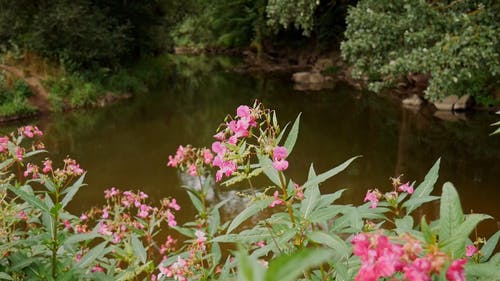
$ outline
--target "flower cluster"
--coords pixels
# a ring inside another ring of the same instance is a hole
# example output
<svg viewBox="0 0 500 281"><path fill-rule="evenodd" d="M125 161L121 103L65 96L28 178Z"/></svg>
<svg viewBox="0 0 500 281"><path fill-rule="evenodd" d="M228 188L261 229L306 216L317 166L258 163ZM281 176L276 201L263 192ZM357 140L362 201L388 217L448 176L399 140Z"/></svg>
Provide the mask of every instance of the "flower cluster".
<svg viewBox="0 0 500 281"><path fill-rule="evenodd" d="M22 162L29 151L32 155L41 150L45 148L44 144L39 140L34 138L38 137L43 136L43 132L35 126L28 125L23 127L18 128L17 135L13 133L7 136L0 136L0 160L4 161L9 158L11 158L19 162ZM21 146L22 141L27 138L27 139L32 139L32 141L30 148ZM10 165L4 166L4 170L8 169Z"/></svg>
<svg viewBox="0 0 500 281"><path fill-rule="evenodd" d="M175 155L171 155L168 157L169 159L167 166L174 167L178 167L182 169L187 171L191 176L198 176L202 174L204 170L204 165L210 165L214 157L212 153L209 149L205 148L195 148L190 145L184 146L180 145L178 148Z"/></svg>
<svg viewBox="0 0 500 281"><path fill-rule="evenodd" d="M180 210L180 207L175 199L171 199L165 198L160 201L160 208L151 206L146 202L149 197L145 192L122 191L114 187L104 191L104 196L107 202L102 208L94 208L80 216L81 223L74 226L75 233L84 233L93 229L92 222L96 223L97 232L112 243L116 245L122 243L128 243L127 240L134 233L146 238L146 245L154 244L152 239L156 232L155 228L160 227L162 222L166 222L168 226L172 227L177 225L175 217L175 212ZM161 254L175 250L174 246L175 240L169 236L166 242L160 246L159 251Z"/></svg>
<svg viewBox="0 0 500 281"><path fill-rule="evenodd" d="M164 278L162 277L173 278L176 280L181 281L193 280L195 274L197 270L202 265L203 261L203 257L206 253L206 244L207 238L206 233L199 229L197 229L194 234L195 234L195 238L192 242L188 247L188 251L189 255L184 258L179 255L176 261L168 264L167 260L167 256L163 256L163 259L159 266L159 270L160 272L157 276L153 276L153 280L159 280Z"/></svg>
<svg viewBox="0 0 500 281"><path fill-rule="evenodd" d="M397 200L401 192L405 192L409 194L413 194L414 189L408 182L401 185L400 176L396 178L391 178L394 190L390 192L385 193L384 195L377 189L373 189L368 190L364 198L364 202L371 202L370 208L375 208L377 207L381 198L385 198L394 208L397 204Z"/></svg>
<svg viewBox="0 0 500 281"><path fill-rule="evenodd" d="M388 237L384 235L376 233L361 233L354 236L351 241L353 245L353 254L361 258L361 267L356 277L355 281L375 281L383 277L391 277L398 272L404 274L405 279L411 281L430 281L433 274L439 275L447 263L452 261L446 272L446 278L450 281L465 281L464 265L468 260L462 259L453 260L445 254L435 250L422 256L422 247L419 241L409 235L400 236L402 244L392 243Z"/></svg>
<svg viewBox="0 0 500 281"><path fill-rule="evenodd" d="M272 111L262 108L261 104L256 103L253 107L242 105L237 108L235 116L228 116L225 122L221 124L220 129L214 136L216 141L212 143L211 150L204 148L195 148L189 145L185 146L179 146L175 154L168 157L169 160L167 165L173 167L178 167L194 176L200 175L204 170L205 166L217 167L216 176L216 182L221 181L223 177L229 177L238 172L238 165L248 164L250 160L251 155L261 154L268 155L273 161L273 167L279 171L285 171L288 167L288 162L286 159L288 155L288 151L285 147L277 145L277 137L279 133L279 128L276 123L271 125ZM256 143L251 144L250 140L255 137ZM253 131L259 132L255 135Z"/></svg>

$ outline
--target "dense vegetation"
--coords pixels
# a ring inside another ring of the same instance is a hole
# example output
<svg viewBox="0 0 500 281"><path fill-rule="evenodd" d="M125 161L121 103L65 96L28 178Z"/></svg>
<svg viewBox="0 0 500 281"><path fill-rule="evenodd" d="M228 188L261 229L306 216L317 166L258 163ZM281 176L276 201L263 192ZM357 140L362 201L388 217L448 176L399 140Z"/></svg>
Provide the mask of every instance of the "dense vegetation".
<svg viewBox="0 0 500 281"><path fill-rule="evenodd" d="M345 190L341 189L331 193L321 194L319 185L347 168L354 161L363 161L354 157L327 171L318 174L312 164L305 182L295 182L288 174L289 158L298 137L300 114L289 130L280 126L276 113L257 103L251 107L243 105L238 107L235 115L229 115L221 125L210 148L197 148L190 145L179 146L175 154L169 157L168 166L176 167L191 183L186 189L197 213L193 221L179 224L175 215L182 210L174 198L163 198L155 205L145 192L111 188L104 191L105 202L102 206L90 208L80 215L69 212L66 207L84 186L85 171L74 159L66 158L60 165L47 157L39 165L33 156L43 152L42 132L35 126L24 126L9 135L0 137L0 277L5 280L243 280L249 281L336 280L376 281L381 278L412 281L427 280L454 281L477 280L498 280L500 253L495 253L500 231L489 238L469 238L478 223L492 217L482 214L464 214L457 191L450 182L445 183L440 196L433 195L440 164L438 159L420 184L405 182L402 176L392 178L387 188L367 190L363 205L341 204L337 202ZM250 187L229 198L212 204L208 199L209 190L217 187L216 182L225 187L240 182ZM226 221L219 211L232 200L238 200L246 208ZM423 215L422 205L433 201L439 203L439 218L432 220ZM171 235L162 237L161 229ZM257 181L259 176L267 182ZM252 218L253 223L243 225Z"/></svg>
<svg viewBox="0 0 500 281"><path fill-rule="evenodd" d="M491 98L491 93L498 90L499 56L499 1L483 0L422 1L416 0L394 1L365 1L249 0L128 1L110 0L66 0L46 1L22 0L18 1L0 0L0 63L15 66L36 77L41 78L49 93L53 109L99 104L107 92L136 92L145 88L146 82L137 77L136 63L143 58L168 52L174 45L198 48L249 48L257 53L257 63L262 62L263 54L269 54L268 58L283 58L301 52L310 58L305 60L289 59L290 64L312 63L319 56L341 49L343 58L354 66L353 77L366 79L370 89L377 91L404 81L411 85L412 76L419 75L429 80L425 94L428 99L437 100L453 94L458 95L471 94L482 104L494 104L499 102ZM0 110L2 116L28 111L30 107L11 97L15 80L3 69L0 73L5 105Z"/></svg>

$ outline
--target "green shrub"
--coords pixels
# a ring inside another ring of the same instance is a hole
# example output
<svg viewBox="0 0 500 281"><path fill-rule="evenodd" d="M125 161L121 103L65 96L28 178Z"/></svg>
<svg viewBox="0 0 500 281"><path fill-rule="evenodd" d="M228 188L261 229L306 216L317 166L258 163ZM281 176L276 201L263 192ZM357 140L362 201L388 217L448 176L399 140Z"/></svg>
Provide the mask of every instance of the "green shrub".
<svg viewBox="0 0 500 281"><path fill-rule="evenodd" d="M500 13L500 5L494 1L453 1L449 2L412 0L402 1L393 0L389 1L362 0L354 7L350 7L347 19L346 39L341 46L342 54L345 59L354 65L353 75L358 78L365 74L369 81L369 88L374 91L391 86L413 73L430 74L429 85L425 92L428 99L440 100L449 95L457 95L472 94L479 101L490 92L491 88L498 84L498 76L500 72L500 58L498 53L500 49L498 17Z"/></svg>

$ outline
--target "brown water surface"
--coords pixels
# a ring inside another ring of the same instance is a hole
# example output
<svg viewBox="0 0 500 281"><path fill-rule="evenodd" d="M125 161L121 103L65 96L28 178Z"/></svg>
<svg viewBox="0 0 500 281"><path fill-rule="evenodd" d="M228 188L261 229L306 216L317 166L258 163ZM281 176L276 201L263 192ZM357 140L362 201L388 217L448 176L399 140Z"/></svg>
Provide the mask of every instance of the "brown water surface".
<svg viewBox="0 0 500 281"><path fill-rule="evenodd" d="M175 196L183 208L179 215L181 221L191 219L195 213L184 190L179 187L189 181L174 169L166 167L167 156L174 153L179 144L191 144L195 146L210 146L213 135L218 125L228 113L234 114L236 107L241 104L252 104L255 99L262 101L266 107L275 109L282 123L292 121L302 111L302 120L297 145L289 159L290 166L287 172L296 182L304 182L310 163L314 163L317 171L323 171L339 164L356 154L363 156L341 174L321 185L323 192L332 192L340 188L348 188L342 202L361 203L367 189L377 188L383 191L390 190L389 177L404 174L404 180L421 182L433 163L441 157L440 179L434 193L439 194L444 181L453 181L460 194L464 211L490 214L496 219L482 225L483 231L490 234L500 228L500 188L497 177L500 172L500 136L489 136L492 130L490 126L499 117L488 113L469 113L466 120L444 121L430 115L402 108L399 102L368 92L361 92L340 83L333 89L314 92L296 92L288 77L251 76L224 71L221 65L232 64L227 58L182 57L164 59L170 72L165 75L165 83L157 89L128 101L105 108L85 110L51 116L47 119L23 122L37 123L45 133L44 140L52 158L61 159L68 155L78 160L88 172L86 180L88 184L77 196L71 207L76 213L103 202L103 190L113 186L123 189L141 189L154 198ZM214 200L229 197L235 198L225 209L226 214L233 214L245 206L233 192L215 187ZM432 212L439 209L438 204L428 204L427 210ZM23 124L12 124L1 129L5 131Z"/></svg>

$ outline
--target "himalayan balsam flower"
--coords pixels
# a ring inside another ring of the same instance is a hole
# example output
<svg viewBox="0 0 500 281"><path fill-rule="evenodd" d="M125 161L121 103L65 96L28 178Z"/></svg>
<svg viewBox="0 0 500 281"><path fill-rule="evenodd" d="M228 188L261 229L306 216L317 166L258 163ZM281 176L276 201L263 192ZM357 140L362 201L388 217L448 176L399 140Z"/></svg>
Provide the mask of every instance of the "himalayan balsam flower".
<svg viewBox="0 0 500 281"><path fill-rule="evenodd" d="M276 170L281 171L285 171L288 167L288 163L289 162L284 159L288 156L287 148L280 146L278 146L273 149L273 166Z"/></svg>
<svg viewBox="0 0 500 281"><path fill-rule="evenodd" d="M459 260L454 260L451 264L446 273L446 276L447 280L452 281L466 281L464 270L464 266L466 262L467 264L467 259L457 259Z"/></svg>
<svg viewBox="0 0 500 281"><path fill-rule="evenodd" d="M378 190L377 189L373 190L368 190L363 201L366 202L370 201L371 203L371 208L376 208L378 204L380 196L381 196Z"/></svg>
<svg viewBox="0 0 500 281"><path fill-rule="evenodd" d="M284 201L279 198L279 192L277 191L275 191L273 196L275 200L268 206L271 208L272 208L277 205L284 205Z"/></svg>
<svg viewBox="0 0 500 281"><path fill-rule="evenodd" d="M409 185L409 182L408 182L404 184L399 186L398 189L399 191L403 192L407 192L408 194L412 194L414 190L412 186Z"/></svg>
<svg viewBox="0 0 500 281"><path fill-rule="evenodd" d="M467 245L466 248L466 255L467 257L471 257L477 252L477 248L473 245Z"/></svg>
<svg viewBox="0 0 500 281"><path fill-rule="evenodd" d="M52 171L52 161L48 159L46 159L43 163L44 166L42 170L44 173L48 173L48 172Z"/></svg>
<svg viewBox="0 0 500 281"><path fill-rule="evenodd" d="M410 281L431 281L430 274L431 266L431 262L428 260L424 258L417 258L412 264L405 267L404 270L405 274L405 278L409 280Z"/></svg>

